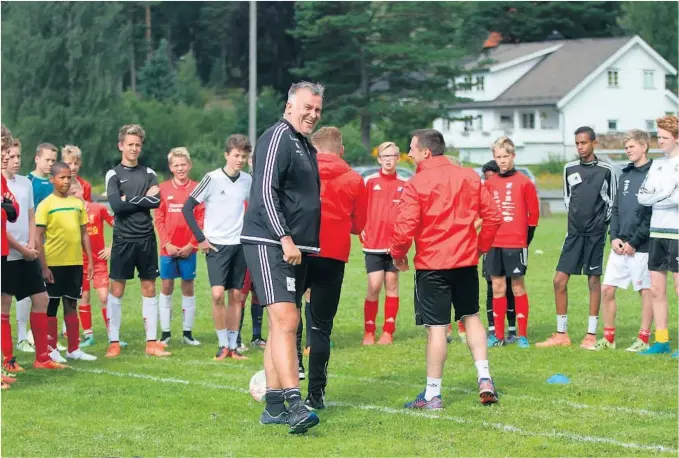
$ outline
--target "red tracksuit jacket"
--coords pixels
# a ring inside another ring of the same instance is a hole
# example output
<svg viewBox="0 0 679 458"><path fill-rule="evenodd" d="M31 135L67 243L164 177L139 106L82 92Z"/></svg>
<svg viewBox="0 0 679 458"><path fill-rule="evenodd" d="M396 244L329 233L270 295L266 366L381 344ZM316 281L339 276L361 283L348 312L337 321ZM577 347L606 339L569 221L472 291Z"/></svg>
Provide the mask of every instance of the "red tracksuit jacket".
<svg viewBox="0 0 679 458"><path fill-rule="evenodd" d="M364 253L388 253L398 206L406 181L395 173L387 176L381 171L366 177L365 182L367 194L367 219L365 228L361 235Z"/></svg>
<svg viewBox="0 0 679 458"><path fill-rule="evenodd" d="M333 154L319 153L317 158L321 183L321 214L320 237L320 252L317 256L348 262L351 245L351 234L359 235L366 225L367 196L363 179L357 172L353 171L349 165L339 157Z"/></svg>
<svg viewBox="0 0 679 458"><path fill-rule="evenodd" d="M198 183L190 179L187 184L183 186L177 186L172 179L160 184L160 204L155 213L155 222L159 236L161 248L160 255L167 257L168 253L165 246L169 243L181 248L190 243L194 246L194 252L197 251L198 243L194 236L181 212L186 201ZM194 214L199 225L202 229L204 217L204 204L199 204L194 210Z"/></svg>
<svg viewBox="0 0 679 458"><path fill-rule="evenodd" d="M6 230L6 224L8 220L7 215L4 209L2 209L1 214L1 256L8 256L9 252L9 247L7 235ZM1 188L2 198L7 198L11 200L15 209L17 217L19 213L19 208L18 203L13 195L9 189L4 175L0 174L1 178Z"/></svg>

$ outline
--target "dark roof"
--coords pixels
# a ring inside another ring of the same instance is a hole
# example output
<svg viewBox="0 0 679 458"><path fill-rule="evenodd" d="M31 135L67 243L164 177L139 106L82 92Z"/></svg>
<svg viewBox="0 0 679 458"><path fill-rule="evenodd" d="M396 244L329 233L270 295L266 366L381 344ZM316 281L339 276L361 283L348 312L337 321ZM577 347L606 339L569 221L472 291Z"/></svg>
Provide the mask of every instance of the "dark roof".
<svg viewBox="0 0 679 458"><path fill-rule="evenodd" d="M454 108L479 108L517 106L554 105L631 39L631 37L618 37L614 38L593 38L573 40L555 40L536 43L502 44L490 51L489 56L497 58L494 65L511 61L520 57L561 44L559 49L541 58L542 60L494 100L482 102L465 102L455 105Z"/></svg>

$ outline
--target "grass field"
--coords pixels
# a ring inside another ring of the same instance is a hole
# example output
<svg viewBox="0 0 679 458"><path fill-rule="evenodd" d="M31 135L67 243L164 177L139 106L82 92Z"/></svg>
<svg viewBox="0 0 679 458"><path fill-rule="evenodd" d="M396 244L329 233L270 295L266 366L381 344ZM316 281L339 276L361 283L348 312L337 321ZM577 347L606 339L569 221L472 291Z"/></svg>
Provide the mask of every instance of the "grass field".
<svg viewBox="0 0 679 458"><path fill-rule="evenodd" d="M288 436L285 426L260 426L258 420L262 407L246 393L250 376L262 368L262 351L250 349L248 361L213 362L217 341L212 325L204 260L199 260L197 323L193 334L204 344L197 348L171 343L172 358L160 360L144 357L139 283L131 283L125 296L122 338L131 344L118 360L105 360L105 330L100 315L93 313L98 343L89 350L101 358L97 362L74 362L73 369L53 374L28 370L10 390L2 393L2 456L531 456L677 456L677 360L667 356L643 357L620 350L597 353L579 349L578 345L587 328L587 287L583 276L571 280L569 332L575 343L572 348L520 350L514 346L489 351L490 368L501 396L499 405L483 408L478 401L475 370L466 347L458 343L451 344L443 382L444 411L440 413L410 412L400 407L424 388L424 330L413 325L413 273L402 274L401 305L394 346L362 348L362 317L365 277L361 253L356 244L349 264L333 336L335 344L329 369L330 379L326 401L330 407L320 413L321 424L304 436ZM565 217L557 216L542 221L531 248L527 284L531 305L529 336L532 342L548 337L555 329L552 278L565 230ZM624 349L638 332L639 300L630 290L619 293L618 345ZM677 337L677 298L672 293L670 310L671 336ZM548 385L546 379L557 372L571 377L570 385ZM181 336L178 291L172 331ZM19 353L19 362L29 368L32 357ZM244 332L249 341L250 321L248 312Z"/></svg>

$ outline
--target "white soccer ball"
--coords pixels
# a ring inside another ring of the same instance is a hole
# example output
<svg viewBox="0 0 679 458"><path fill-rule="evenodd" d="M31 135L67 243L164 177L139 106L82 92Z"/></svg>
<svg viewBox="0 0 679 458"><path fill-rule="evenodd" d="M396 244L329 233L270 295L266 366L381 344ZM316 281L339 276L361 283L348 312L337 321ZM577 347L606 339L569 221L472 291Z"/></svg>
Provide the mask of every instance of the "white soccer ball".
<svg viewBox="0 0 679 458"><path fill-rule="evenodd" d="M264 370L260 370L252 376L249 385L249 391L254 400L258 402L263 402L265 397L266 391L266 376Z"/></svg>

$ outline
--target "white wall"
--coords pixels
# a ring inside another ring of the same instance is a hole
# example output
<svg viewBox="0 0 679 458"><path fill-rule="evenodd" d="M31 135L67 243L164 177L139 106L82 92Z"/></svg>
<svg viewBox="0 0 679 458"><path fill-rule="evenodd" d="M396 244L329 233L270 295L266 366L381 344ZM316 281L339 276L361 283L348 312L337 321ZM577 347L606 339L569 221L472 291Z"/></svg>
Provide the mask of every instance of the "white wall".
<svg viewBox="0 0 679 458"><path fill-rule="evenodd" d="M544 56L495 72L490 72L473 74L472 79L472 83L476 83L476 76L484 76L484 90L480 91L475 87L467 91L458 91L457 95L460 97L470 98L476 101L489 101L495 99L542 60ZM465 78L461 77L455 80L458 83L463 83Z"/></svg>
<svg viewBox="0 0 679 458"><path fill-rule="evenodd" d="M562 108L564 113L566 138L567 140L579 126L588 125L600 134L608 132L608 119L617 120L617 131L623 132L633 128L646 129L646 120L653 120L669 111L676 111L676 106L665 93L665 69L637 44L609 67L618 70L619 88L608 88L608 69L604 70L592 83L578 94ZM655 89L644 89L643 70L654 70Z"/></svg>

